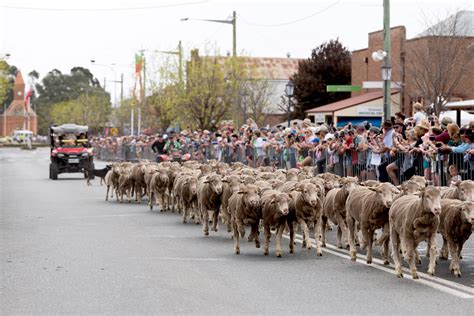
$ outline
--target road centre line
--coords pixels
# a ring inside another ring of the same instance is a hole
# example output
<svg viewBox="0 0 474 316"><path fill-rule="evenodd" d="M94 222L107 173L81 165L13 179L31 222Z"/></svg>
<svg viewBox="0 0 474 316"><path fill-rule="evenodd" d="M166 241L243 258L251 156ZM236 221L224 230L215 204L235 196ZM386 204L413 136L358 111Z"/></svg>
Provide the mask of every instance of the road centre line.
<svg viewBox="0 0 474 316"><path fill-rule="evenodd" d="M121 214L103 215L95 215L85 216L67 217L61 217L61 219L74 219L91 218L98 218L117 217L124 217L143 216L147 216L150 214L137 214L131 213L133 214Z"/></svg>
<svg viewBox="0 0 474 316"><path fill-rule="evenodd" d="M440 278L434 277L422 272L417 271L421 279L413 280L408 268L403 268L405 279L415 282L458 297L466 299L474 299L474 289L457 283ZM357 263L395 275L395 270L384 265L382 260L375 258L373 258L371 266L360 261L367 258L363 255L358 253L357 256L359 260ZM350 252L346 250L337 248L336 246L326 243L326 248L322 248L323 251L345 259L350 259ZM295 241L302 244L302 235L298 234L295 234ZM283 237L289 240L289 236L285 233ZM310 238L314 245L316 239Z"/></svg>
<svg viewBox="0 0 474 316"><path fill-rule="evenodd" d="M130 260L156 260L177 261L229 261L232 259L224 258L204 258L194 257L196 258L188 257L146 257L142 258L136 257L127 258Z"/></svg>

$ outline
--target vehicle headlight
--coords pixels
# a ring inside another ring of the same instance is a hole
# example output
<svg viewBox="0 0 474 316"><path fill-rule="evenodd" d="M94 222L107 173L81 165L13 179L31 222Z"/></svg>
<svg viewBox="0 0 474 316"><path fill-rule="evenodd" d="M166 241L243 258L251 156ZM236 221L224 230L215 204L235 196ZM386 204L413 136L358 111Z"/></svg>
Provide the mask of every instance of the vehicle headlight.
<svg viewBox="0 0 474 316"><path fill-rule="evenodd" d="M64 157L64 154L60 153L58 153L57 156L60 157Z"/></svg>
<svg viewBox="0 0 474 316"><path fill-rule="evenodd" d="M87 152L86 152L82 153L83 158L84 157L86 157L90 154Z"/></svg>

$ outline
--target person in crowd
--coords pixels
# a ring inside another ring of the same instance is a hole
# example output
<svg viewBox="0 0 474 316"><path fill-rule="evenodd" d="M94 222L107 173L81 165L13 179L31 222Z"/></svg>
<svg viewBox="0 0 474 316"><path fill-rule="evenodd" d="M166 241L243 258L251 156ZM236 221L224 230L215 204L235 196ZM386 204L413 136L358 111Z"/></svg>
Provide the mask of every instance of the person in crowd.
<svg viewBox="0 0 474 316"><path fill-rule="evenodd" d="M161 158L160 156L165 154L166 153L165 148L166 142L164 139L162 134L158 134L156 135L156 139L153 143L151 147L152 151L156 154L156 162L161 162Z"/></svg>
<svg viewBox="0 0 474 316"><path fill-rule="evenodd" d="M420 124L422 120L428 119L425 113L423 111L423 107L421 103L417 102L413 104L413 109L414 113L413 117L415 124L415 126Z"/></svg>
<svg viewBox="0 0 474 316"><path fill-rule="evenodd" d="M453 164L454 165L450 165L448 169L450 177L449 182L450 183L449 186L451 187L455 187L459 181L462 181L462 179L460 175L459 174L457 166Z"/></svg>
<svg viewBox="0 0 474 316"><path fill-rule="evenodd" d="M359 181L365 181L366 179L367 152L368 147L366 134L365 125L361 123L356 126L356 133L354 139L354 148L356 152L357 156L357 162L355 165L355 175L359 176Z"/></svg>
<svg viewBox="0 0 474 316"><path fill-rule="evenodd" d="M383 140L383 146L381 149L382 161L378 168L379 172L379 182L388 182L389 178L388 173L386 168L390 163L393 145L393 139L392 135L394 131L391 120L386 120L382 124L383 135L382 133Z"/></svg>

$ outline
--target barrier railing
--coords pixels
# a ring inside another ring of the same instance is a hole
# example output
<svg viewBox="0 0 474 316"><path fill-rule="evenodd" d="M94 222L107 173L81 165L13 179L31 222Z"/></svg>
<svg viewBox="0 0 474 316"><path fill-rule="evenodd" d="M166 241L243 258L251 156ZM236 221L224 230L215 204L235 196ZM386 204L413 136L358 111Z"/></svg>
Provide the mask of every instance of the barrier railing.
<svg viewBox="0 0 474 316"><path fill-rule="evenodd" d="M450 176L448 169L450 165L456 165L459 174L463 180L472 178L473 170L471 170L469 162L464 160L464 154L442 154L438 153L433 156L427 156L420 154L398 153L394 156L383 154L379 155L370 151L358 152L354 150L347 151L342 154L325 151L320 152L312 151L308 152L315 170L315 174L329 172L342 176L353 176L358 177L360 181L371 180L389 181L395 184L401 183L414 175L423 176L434 185L449 185ZM240 162L254 167L265 166L270 166L287 169L299 167L302 159L297 149L292 147L268 147L264 150L244 146L240 146L234 149L213 146L201 148L194 146L189 146L181 149L181 153L189 153L193 159L203 162L213 159L227 163ZM94 146L94 151L97 159L108 161L129 161L150 160L155 161L157 156L151 149L149 145L124 144L119 146Z"/></svg>

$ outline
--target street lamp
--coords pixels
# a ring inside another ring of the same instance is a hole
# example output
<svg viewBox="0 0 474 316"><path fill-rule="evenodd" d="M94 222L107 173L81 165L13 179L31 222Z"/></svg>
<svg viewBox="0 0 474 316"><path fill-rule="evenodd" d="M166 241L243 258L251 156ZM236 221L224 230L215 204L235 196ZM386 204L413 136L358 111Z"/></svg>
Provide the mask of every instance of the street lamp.
<svg viewBox="0 0 474 316"><path fill-rule="evenodd" d="M117 105L117 95L116 83L120 82L121 84L121 94L122 94L121 98L123 98L123 74L121 77L121 81L117 81L116 71L115 70L111 65L98 63L93 59L90 60L90 61L93 65L105 67L109 68L113 73L114 75L114 107L118 106ZM105 88L105 80L104 82L104 90Z"/></svg>
<svg viewBox="0 0 474 316"><path fill-rule="evenodd" d="M237 57L236 37L236 11L233 11L233 15L231 20L223 20L207 19L203 19L185 18L179 19L182 21L196 20L198 21L213 22L218 23L231 24L233 27L233 57Z"/></svg>
<svg viewBox="0 0 474 316"><path fill-rule="evenodd" d="M288 110L287 108L288 116L288 127L290 127L291 115L291 99L293 95L294 91L294 84L291 80L287 83L286 87L285 92L288 98Z"/></svg>

